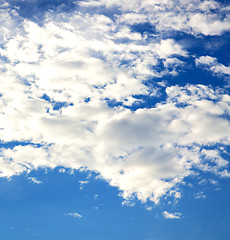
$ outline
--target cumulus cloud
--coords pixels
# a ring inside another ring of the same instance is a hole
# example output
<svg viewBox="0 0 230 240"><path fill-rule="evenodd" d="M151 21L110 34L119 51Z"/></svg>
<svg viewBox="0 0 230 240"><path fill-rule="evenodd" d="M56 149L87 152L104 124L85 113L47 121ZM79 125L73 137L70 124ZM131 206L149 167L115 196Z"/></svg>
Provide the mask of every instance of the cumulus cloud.
<svg viewBox="0 0 230 240"><path fill-rule="evenodd" d="M40 167L50 167L63 166L67 168L79 169L83 167L97 172L113 186L117 186L123 193L123 197L128 200L135 194L142 201L149 199L157 203L162 196L174 188L187 176L193 173L192 168L208 171L221 175L225 174L228 163L220 154L223 150L219 149L215 150L203 149L205 145L209 146L218 143L225 145L229 144L229 136L230 128L228 120L219 117L229 111L229 103L225 102L222 94L218 96L207 87L203 86L198 87L188 86L184 88L178 87L167 87L168 101L157 105L157 107L150 109L140 109L134 112L124 108L110 109L104 105L103 116L100 111L87 111L87 105L83 108L75 108L71 106L75 111L53 114L43 117L43 112L36 120L36 129L30 128L28 138L43 141L44 145L40 147L31 145L23 146L17 146L12 149L2 149L1 168L2 176L8 176ZM25 126L30 126L35 119L24 120ZM207 94L215 99L216 103L204 98ZM187 103L186 107L175 106L180 103ZM18 136L23 135L23 129L18 129ZM36 137L39 128L40 138ZM13 132L9 135L13 137Z"/></svg>
<svg viewBox="0 0 230 240"><path fill-rule="evenodd" d="M158 22L158 30L163 32L172 29L187 32L209 34L219 34L228 28L224 27L217 31L205 32L204 27L197 30L190 25L189 14L197 10L198 5L205 15L209 8L219 8L218 3L212 2L195 5L190 0L180 4L178 20L172 10L175 5L172 1L135 1L122 5L123 1L88 1L80 4L85 7L104 5L108 7L121 4L122 14L119 18L111 19L103 15L76 12L59 14L47 13L44 21L41 25L25 19L11 37L4 35L3 45L0 49L1 60L0 93L0 103L1 141L6 144L15 141L19 144L12 148L2 148L0 162L0 177L8 177L42 167L47 168L64 167L78 170L83 169L97 172L98 176L106 180L113 186L118 187L127 204L136 197L143 202L150 200L158 203L163 195L173 196L177 199L181 197L178 187L187 176L192 176L195 171L207 171L219 176L229 177L228 162L222 155L230 141L230 125L227 117L230 111L230 99L228 94L221 90L202 85L168 86L161 86L152 80L152 85L148 85L145 81L179 73L178 68L184 65L189 53L181 43L169 37L162 39L158 36L150 39L143 34L131 30L129 18L139 23L144 21L139 9L143 10L151 24ZM131 108L138 99L137 95L147 96L152 100L157 97L157 87L164 91L165 99L152 107L141 107L135 111ZM213 65L217 61L210 57L196 59L197 64ZM160 10L166 5L166 19L161 20ZM146 10L151 5L157 14L157 19ZM165 212L164 216L180 216ZM109 101L114 101L117 105L111 106ZM209 21L219 21L217 16ZM181 15L186 6L186 15ZM70 213L71 217L78 213ZM167 22L167 17L173 20ZM8 14L9 10L2 9ZM9 16L14 23L14 18Z"/></svg>
<svg viewBox="0 0 230 240"><path fill-rule="evenodd" d="M197 66L203 67L208 70L216 74L221 76L222 75L230 75L230 66L226 66L218 62L216 58L208 56L202 56L196 59L195 58L195 62Z"/></svg>
<svg viewBox="0 0 230 240"><path fill-rule="evenodd" d="M183 31L195 35L221 35L222 33L230 30L230 20L228 14L229 8L215 1L188 0L184 1L180 0L167 0L161 1L157 0L153 1L146 0L142 1L137 0L133 1L123 1L125 0L115 1L100 0L98 1L90 0L89 2L81 1L80 5L84 7L99 7L104 6L108 8L118 7L121 11L121 16L119 15L120 22L125 22L131 24L137 24L146 22L150 22L157 30L162 31L168 30Z"/></svg>

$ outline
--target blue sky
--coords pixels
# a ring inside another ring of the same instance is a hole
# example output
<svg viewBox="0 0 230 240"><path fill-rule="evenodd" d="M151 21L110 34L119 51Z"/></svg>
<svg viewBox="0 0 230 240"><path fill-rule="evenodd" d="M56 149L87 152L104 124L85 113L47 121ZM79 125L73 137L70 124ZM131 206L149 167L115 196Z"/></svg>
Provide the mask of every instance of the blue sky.
<svg viewBox="0 0 230 240"><path fill-rule="evenodd" d="M229 91L230 83L229 50L230 18L228 1L173 0L117 0L59 1L43 0L11 0L0 3L0 120L1 124L0 193L0 229L2 237L7 240L26 239L112 239L157 240L187 239L228 240L230 215L229 208L230 190L229 186L230 100Z"/></svg>

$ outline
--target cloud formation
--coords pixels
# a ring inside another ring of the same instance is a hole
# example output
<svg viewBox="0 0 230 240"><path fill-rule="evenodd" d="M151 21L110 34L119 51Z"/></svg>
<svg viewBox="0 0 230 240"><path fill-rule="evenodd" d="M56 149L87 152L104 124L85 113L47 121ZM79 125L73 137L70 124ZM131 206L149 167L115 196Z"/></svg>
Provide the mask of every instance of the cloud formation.
<svg viewBox="0 0 230 240"><path fill-rule="evenodd" d="M162 1L158 0L151 1L147 0L141 1L137 0L133 1L126 1L122 0L118 1L100 0L96 1L90 0L88 1L80 1L81 6L89 8L95 8L104 6L109 9L116 7L122 12L118 17L122 23L135 24L149 22L159 31L180 31L195 35L220 35L226 31L230 31L230 21L228 13L229 7L212 0L207 0L203 1L199 0L185 0L187 1L179 0L174 1L172 0L166 0Z"/></svg>
<svg viewBox="0 0 230 240"><path fill-rule="evenodd" d="M73 169L85 169L97 172L100 177L107 180L112 186L118 187L127 201L135 197L144 202L148 200L158 203L162 195L180 197L178 187L186 177L191 176L200 171L210 172L218 176L229 177L228 162L224 156L228 154L226 149L230 142L230 97L223 89L214 89L210 86L186 84L182 86L176 84L172 85L157 81L165 77L178 75L191 55L184 45L170 36L171 31L183 31L187 34L198 35L218 35L229 30L229 17L221 18L226 10L215 1L181 1L175 11L175 3L171 1L133 1L125 3L121 1L84 1L79 4L88 10L84 13L77 11L69 13L55 14L51 12L47 13L42 23L37 23L27 19L22 19L7 6L1 6L1 15L10 20L3 23L7 31L1 31L2 45L0 49L1 60L0 77L1 93L0 103L1 141L5 144L12 142L18 142L14 148L2 148L0 162L0 177L7 177L40 168L54 168L60 166ZM228 72L214 57L199 56L196 60L197 66L210 66L213 72ZM111 7L116 6L120 9L120 15L113 18L100 14L90 14L90 8L99 8L99 6ZM142 34L131 27L136 24L147 22L156 27L156 33ZM146 96L152 101L158 101L153 107L137 96ZM179 218L179 216L165 212L165 217ZM161 34L165 35L168 31L168 36L161 39ZM14 33L11 26L18 26ZM216 9L216 15L212 13L211 9ZM197 25L198 20L204 23Z"/></svg>
<svg viewBox="0 0 230 240"><path fill-rule="evenodd" d="M195 62L197 66L204 67L205 69L210 71L217 75L221 76L222 75L230 75L230 66L226 66L218 62L216 58L208 56L202 56L196 59L195 58Z"/></svg>

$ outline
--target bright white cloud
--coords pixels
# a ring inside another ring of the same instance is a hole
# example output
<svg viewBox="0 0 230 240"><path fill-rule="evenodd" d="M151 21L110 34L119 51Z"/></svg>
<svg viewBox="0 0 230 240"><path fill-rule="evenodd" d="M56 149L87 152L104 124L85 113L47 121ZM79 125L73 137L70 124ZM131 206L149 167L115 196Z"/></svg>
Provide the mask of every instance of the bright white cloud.
<svg viewBox="0 0 230 240"><path fill-rule="evenodd" d="M218 62L216 58L208 56L202 56L196 59L195 58L195 62L197 66L203 67L208 70L216 74L221 75L225 74L226 75L230 75L230 66L226 66Z"/></svg>
<svg viewBox="0 0 230 240"><path fill-rule="evenodd" d="M230 30L230 23L229 18L225 18L224 20L219 19L219 16L214 14L204 14L198 13L190 16L189 24L192 28L194 32L198 34L201 33L205 35L222 35L220 34L224 32Z"/></svg>
<svg viewBox="0 0 230 240"><path fill-rule="evenodd" d="M36 129L30 128L28 137L37 141L37 134L39 130L41 140L45 143L44 147L24 146L18 146L13 149L3 149L1 166L2 176L8 176L40 167L51 167L62 166L75 169L85 167L90 170L96 171L113 186L117 186L123 193L123 198L130 199L135 193L140 200L145 201L149 199L158 203L159 198L175 187L187 176L191 174L190 169L194 167L206 171L210 171L218 175L226 175L226 168L229 163L220 156L222 149L212 150L199 150L206 145L215 145L216 143L229 144L230 129L229 122L220 116L229 111L229 103L223 101L220 94L215 105L212 101L204 99L207 94L211 97L216 96L209 88L203 86L197 87L189 86L185 88L173 87L168 88L168 102L160 104L155 108L149 109L140 109L135 112L123 108L113 109L103 108L103 113L87 110L89 103L83 104L82 108L75 108L76 115L73 110L43 117L43 111L37 119ZM25 126L30 126L35 119L24 119ZM189 104L185 107L176 107L174 102ZM18 129L20 135L25 136L21 129ZM202 98L198 102L197 98ZM48 146L48 142L53 144ZM13 163L10 159L14 159Z"/></svg>
<svg viewBox="0 0 230 240"><path fill-rule="evenodd" d="M182 31L195 35L203 34L204 35L220 35L224 32L230 30L230 21L228 13L229 9L226 7L215 1L187 0L166 0L162 1L158 0L151 1L147 0L140 1L136 0L129 1L125 0L116 1L106 0L101 0L97 1L91 0L93 1L83 1L79 4L84 7L97 7L105 6L109 8L117 7L121 10L122 14L118 16L121 22L131 24L137 24L145 22L149 22L159 31L171 30ZM216 13L212 13L214 9Z"/></svg>

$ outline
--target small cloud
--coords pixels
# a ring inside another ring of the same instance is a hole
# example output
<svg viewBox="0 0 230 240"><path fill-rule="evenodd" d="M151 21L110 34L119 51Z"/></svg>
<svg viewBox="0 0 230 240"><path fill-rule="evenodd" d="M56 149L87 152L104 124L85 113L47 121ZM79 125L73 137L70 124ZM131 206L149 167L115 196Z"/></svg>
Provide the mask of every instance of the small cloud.
<svg viewBox="0 0 230 240"><path fill-rule="evenodd" d="M201 185L205 185L207 183L207 179L205 178L201 180L201 182L200 180L198 184Z"/></svg>
<svg viewBox="0 0 230 240"><path fill-rule="evenodd" d="M219 182L213 179L209 179L210 183L214 185L217 185L218 183Z"/></svg>
<svg viewBox="0 0 230 240"><path fill-rule="evenodd" d="M80 190L82 190L84 186L85 185L89 183L90 182L86 180L84 181L78 181L80 184Z"/></svg>
<svg viewBox="0 0 230 240"><path fill-rule="evenodd" d="M98 210L100 208L97 206L93 208L96 210Z"/></svg>
<svg viewBox="0 0 230 240"><path fill-rule="evenodd" d="M219 175L222 177L228 177L226 178L230 177L230 173L225 169L225 170L220 172Z"/></svg>
<svg viewBox="0 0 230 240"><path fill-rule="evenodd" d="M92 173L88 173L87 178L88 179L92 177Z"/></svg>
<svg viewBox="0 0 230 240"><path fill-rule="evenodd" d="M165 212L164 210L163 215L166 219L180 219L181 217L181 213L170 213L166 211Z"/></svg>
<svg viewBox="0 0 230 240"><path fill-rule="evenodd" d="M202 56L196 59L195 58L195 62L196 66L203 67L208 70L216 74L223 75L230 75L230 66L226 66L222 64L217 61L217 58L212 57L208 56Z"/></svg>
<svg viewBox="0 0 230 240"><path fill-rule="evenodd" d="M66 170L64 168L60 168L62 169L59 169L59 173L64 173Z"/></svg>
<svg viewBox="0 0 230 240"><path fill-rule="evenodd" d="M197 199L205 199L206 198L206 194L205 196L204 192L200 192L195 194L194 193L194 198Z"/></svg>
<svg viewBox="0 0 230 240"><path fill-rule="evenodd" d="M89 181L78 181L80 184L81 185L87 184Z"/></svg>
<svg viewBox="0 0 230 240"><path fill-rule="evenodd" d="M75 173L75 169L71 169L69 173L71 175L73 175Z"/></svg>
<svg viewBox="0 0 230 240"><path fill-rule="evenodd" d="M28 180L33 183L36 184L40 184L43 182L39 180L38 180L34 177L29 177Z"/></svg>
<svg viewBox="0 0 230 240"><path fill-rule="evenodd" d="M146 206L145 209L149 211L153 210L152 209L152 206Z"/></svg>
<svg viewBox="0 0 230 240"><path fill-rule="evenodd" d="M127 206L131 207L135 206L135 202L129 201L130 200L125 200L122 202L122 206Z"/></svg>
<svg viewBox="0 0 230 240"><path fill-rule="evenodd" d="M98 198L98 194L94 194L94 199L97 199Z"/></svg>
<svg viewBox="0 0 230 240"><path fill-rule="evenodd" d="M78 213L69 213L65 215L71 216L75 218L80 218L78 219L83 218L81 217L83 216Z"/></svg>
<svg viewBox="0 0 230 240"><path fill-rule="evenodd" d="M200 65L206 65L210 66L216 63L217 61L217 59L213 57L207 56L202 56L200 57L196 59L195 58L195 62L197 66Z"/></svg>

